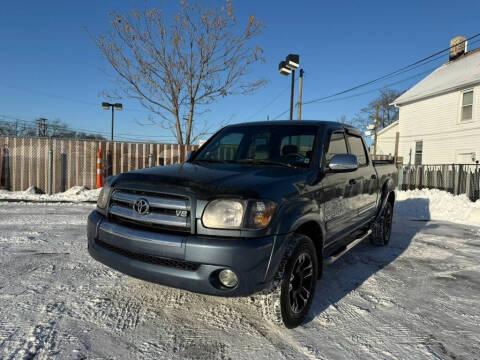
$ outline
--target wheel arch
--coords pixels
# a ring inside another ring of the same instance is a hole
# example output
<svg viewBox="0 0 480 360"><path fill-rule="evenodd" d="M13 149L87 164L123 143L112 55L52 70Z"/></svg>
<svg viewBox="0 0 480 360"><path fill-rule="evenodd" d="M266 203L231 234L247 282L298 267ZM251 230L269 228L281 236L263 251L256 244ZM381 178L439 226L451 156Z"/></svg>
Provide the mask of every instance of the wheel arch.
<svg viewBox="0 0 480 360"><path fill-rule="evenodd" d="M379 216L387 201L391 203L393 208L394 207L395 199L395 185L392 179L388 179L383 185L381 189L381 196L375 219Z"/></svg>
<svg viewBox="0 0 480 360"><path fill-rule="evenodd" d="M311 220L307 220L297 225L293 232L297 234L301 234L309 237L312 241L315 247L317 257L318 265L318 273L320 278L322 274L323 253L324 245L325 233L323 228L317 221Z"/></svg>

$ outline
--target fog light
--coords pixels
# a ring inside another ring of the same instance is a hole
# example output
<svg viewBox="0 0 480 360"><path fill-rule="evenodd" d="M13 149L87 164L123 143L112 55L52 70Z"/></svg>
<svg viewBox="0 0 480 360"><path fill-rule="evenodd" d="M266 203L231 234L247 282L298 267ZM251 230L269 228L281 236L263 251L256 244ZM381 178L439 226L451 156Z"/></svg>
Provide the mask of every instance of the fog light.
<svg viewBox="0 0 480 360"><path fill-rule="evenodd" d="M228 269L223 269L225 270L220 271L219 275L218 275L220 283L224 286L230 288L232 288L236 286L238 282L238 278L236 274L232 271Z"/></svg>

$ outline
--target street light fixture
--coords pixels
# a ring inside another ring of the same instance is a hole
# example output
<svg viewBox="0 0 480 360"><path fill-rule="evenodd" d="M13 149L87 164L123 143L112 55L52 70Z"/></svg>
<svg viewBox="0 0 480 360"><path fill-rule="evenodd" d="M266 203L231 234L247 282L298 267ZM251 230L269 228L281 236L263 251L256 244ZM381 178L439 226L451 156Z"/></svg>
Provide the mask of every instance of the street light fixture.
<svg viewBox="0 0 480 360"><path fill-rule="evenodd" d="M286 58L286 60L279 63L279 74L287 76L291 74L291 85L290 108L290 120L293 120L293 112L294 92L295 74L295 70L299 68L299 54L289 54ZM298 109L298 120L302 119L301 118L301 103L303 81L303 73L304 73L303 69L300 69L300 81Z"/></svg>
<svg viewBox="0 0 480 360"><path fill-rule="evenodd" d="M119 110L119 111L123 110L123 105L120 103L114 103L102 102L102 108L105 110L109 110L111 107L112 112L111 129L111 140L113 143L114 137L114 110Z"/></svg>
<svg viewBox="0 0 480 360"><path fill-rule="evenodd" d="M279 73L286 76L291 75L289 74L293 71L291 69L287 67L286 61L281 61L279 64Z"/></svg>
<svg viewBox="0 0 480 360"><path fill-rule="evenodd" d="M293 70L297 69L299 66L299 55L295 54L289 54L286 58L286 63L287 67Z"/></svg>

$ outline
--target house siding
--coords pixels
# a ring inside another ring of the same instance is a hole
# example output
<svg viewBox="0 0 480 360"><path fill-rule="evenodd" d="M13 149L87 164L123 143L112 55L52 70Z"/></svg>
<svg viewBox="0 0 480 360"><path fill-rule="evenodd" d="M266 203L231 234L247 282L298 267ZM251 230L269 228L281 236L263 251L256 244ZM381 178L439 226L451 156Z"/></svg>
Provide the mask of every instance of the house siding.
<svg viewBox="0 0 480 360"><path fill-rule="evenodd" d="M399 130L398 122L394 124L383 130L377 135L377 155L390 155L394 156L395 148L396 132L400 131Z"/></svg>
<svg viewBox="0 0 480 360"><path fill-rule="evenodd" d="M418 101L400 106L399 111L399 124L398 128L400 133L399 156L403 157L404 164L414 164L415 158L415 141L423 141L422 164L465 163L473 163L470 155L460 154L473 152L476 160L480 160L480 86L475 86L473 97L473 121L461 123L460 118L462 91L453 92ZM385 134L385 139L391 136Z"/></svg>

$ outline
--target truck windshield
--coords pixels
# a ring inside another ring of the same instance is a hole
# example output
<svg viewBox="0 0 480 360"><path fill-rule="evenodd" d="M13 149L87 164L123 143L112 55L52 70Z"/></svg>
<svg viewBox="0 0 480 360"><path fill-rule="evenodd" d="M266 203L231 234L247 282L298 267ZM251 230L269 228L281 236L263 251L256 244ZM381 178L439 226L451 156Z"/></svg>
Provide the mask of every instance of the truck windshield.
<svg viewBox="0 0 480 360"><path fill-rule="evenodd" d="M192 162L217 162L240 163L269 166L308 167L313 159L314 147L317 131L317 127L313 126L289 125L257 125L230 126L226 128L217 134L206 144L198 150Z"/></svg>

